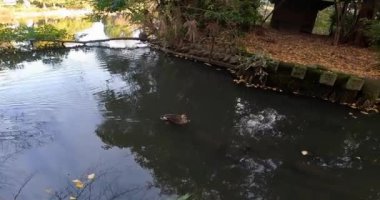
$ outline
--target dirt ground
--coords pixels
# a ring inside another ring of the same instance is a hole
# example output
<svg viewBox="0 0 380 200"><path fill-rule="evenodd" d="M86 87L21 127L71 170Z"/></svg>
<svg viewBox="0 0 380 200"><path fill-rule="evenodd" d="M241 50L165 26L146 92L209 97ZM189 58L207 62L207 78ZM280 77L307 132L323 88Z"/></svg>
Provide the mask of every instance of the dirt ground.
<svg viewBox="0 0 380 200"><path fill-rule="evenodd" d="M264 53L269 55L274 59L308 65L314 64L318 64L330 69L333 71L338 71L357 75L362 77L375 78L380 79L380 55L374 51L367 48L361 48L348 45L333 46L331 37L323 36L279 31L272 29L266 28L258 30L246 35L243 39L246 46L249 52Z"/></svg>

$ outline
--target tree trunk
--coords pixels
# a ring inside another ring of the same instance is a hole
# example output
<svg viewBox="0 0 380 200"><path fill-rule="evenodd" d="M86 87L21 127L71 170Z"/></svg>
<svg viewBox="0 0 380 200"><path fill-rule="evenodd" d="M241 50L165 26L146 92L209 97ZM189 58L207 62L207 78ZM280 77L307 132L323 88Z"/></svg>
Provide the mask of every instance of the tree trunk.
<svg viewBox="0 0 380 200"><path fill-rule="evenodd" d="M334 45L337 46L339 44L342 32L342 21L343 17L342 16L343 14L342 9L343 11L343 6L341 1L337 0L335 0L335 4L336 20L336 27L334 35Z"/></svg>

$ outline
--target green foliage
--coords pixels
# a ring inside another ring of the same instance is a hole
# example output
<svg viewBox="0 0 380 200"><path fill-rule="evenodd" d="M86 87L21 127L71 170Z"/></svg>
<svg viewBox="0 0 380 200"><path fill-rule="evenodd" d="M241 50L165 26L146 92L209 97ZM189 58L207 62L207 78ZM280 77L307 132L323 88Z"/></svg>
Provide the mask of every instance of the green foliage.
<svg viewBox="0 0 380 200"><path fill-rule="evenodd" d="M97 10L111 12L117 12L121 11L129 16L132 21L142 26L145 32L154 36L163 43L164 46L175 46L181 43L184 39L195 43L199 41L198 33L200 33L209 27L209 24L216 24L224 29L231 29L247 30L258 22L261 17L258 11L260 4L260 0L239 0L217 1L207 0L203 1L195 0L182 1L176 0L162 0L158 1L146 0L93 0L93 5Z"/></svg>
<svg viewBox="0 0 380 200"><path fill-rule="evenodd" d="M137 3L137 1L133 1L115 0L93 0L92 2L95 9L99 10L112 12L117 11L121 11L125 9L129 6L131 6L135 3Z"/></svg>
<svg viewBox="0 0 380 200"><path fill-rule="evenodd" d="M79 0L81 1L73 0L30 0L31 4L36 7L43 8L49 8L53 7L53 8L57 7L74 8L87 8L91 5L90 0ZM24 5L20 4L18 5L22 6Z"/></svg>
<svg viewBox="0 0 380 200"><path fill-rule="evenodd" d="M63 37L66 39L73 39L74 35L79 32L91 27L93 23L90 19L76 18L67 18L62 20L62 19L55 20L52 22L48 22L51 24L58 30L66 30L66 35Z"/></svg>
<svg viewBox="0 0 380 200"><path fill-rule="evenodd" d="M66 31L62 29L58 29L51 25L45 25L37 27L30 27L23 25L20 26L16 28L6 27L4 26L0 27L0 42L10 42L14 41L18 42L31 40L34 39L39 39L52 40L61 39L66 37Z"/></svg>
<svg viewBox="0 0 380 200"><path fill-rule="evenodd" d="M366 32L367 37L371 38L370 39L370 43L374 46L380 49L380 20L373 20L369 22L369 24L368 28Z"/></svg>
<svg viewBox="0 0 380 200"><path fill-rule="evenodd" d="M252 25L255 25L258 20L261 19L258 9L260 5L260 1L238 0L230 1L228 3L217 3L209 1L208 5L205 6L206 10L204 14L207 20L219 21L219 23L236 24L245 29Z"/></svg>
<svg viewBox="0 0 380 200"><path fill-rule="evenodd" d="M130 21L126 20L124 16L109 16L111 17L107 17L102 20L105 26L105 32L108 36L113 37L124 37L131 36L131 35L133 31L132 27L129 22Z"/></svg>

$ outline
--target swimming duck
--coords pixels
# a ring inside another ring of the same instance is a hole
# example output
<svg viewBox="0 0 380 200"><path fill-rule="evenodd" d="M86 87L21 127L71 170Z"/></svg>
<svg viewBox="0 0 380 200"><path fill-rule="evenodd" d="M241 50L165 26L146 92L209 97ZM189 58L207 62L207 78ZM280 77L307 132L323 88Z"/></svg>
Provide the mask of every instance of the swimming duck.
<svg viewBox="0 0 380 200"><path fill-rule="evenodd" d="M180 125L184 125L190 122L190 121L185 114L177 115L179 114L165 114L160 117L161 120L169 122L175 124Z"/></svg>

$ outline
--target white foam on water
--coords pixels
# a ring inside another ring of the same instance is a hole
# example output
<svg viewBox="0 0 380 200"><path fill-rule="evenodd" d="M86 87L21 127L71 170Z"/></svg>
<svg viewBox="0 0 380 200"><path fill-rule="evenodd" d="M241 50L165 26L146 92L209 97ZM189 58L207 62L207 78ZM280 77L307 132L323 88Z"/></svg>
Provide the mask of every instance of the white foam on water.
<svg viewBox="0 0 380 200"><path fill-rule="evenodd" d="M240 135L245 136L257 137L258 132L259 133L265 133L270 134L273 136L278 136L278 132L275 131L275 127L278 122L284 120L285 116L284 115L280 115L276 110L269 108L263 110L256 113L247 114L242 116L239 121L237 127ZM238 106L241 108L244 106Z"/></svg>

